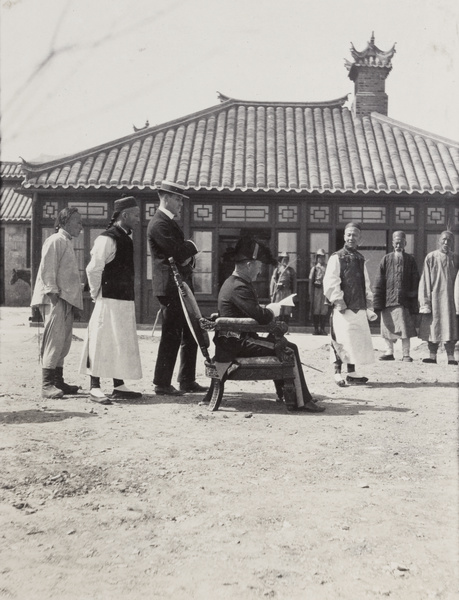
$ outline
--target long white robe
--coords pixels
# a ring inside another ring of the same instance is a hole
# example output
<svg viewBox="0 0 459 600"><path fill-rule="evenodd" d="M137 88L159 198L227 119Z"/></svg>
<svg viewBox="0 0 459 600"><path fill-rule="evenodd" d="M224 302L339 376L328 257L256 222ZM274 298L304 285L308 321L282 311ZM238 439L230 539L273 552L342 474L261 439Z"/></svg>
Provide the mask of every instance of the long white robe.
<svg viewBox="0 0 459 600"><path fill-rule="evenodd" d="M89 323L80 364L80 373L92 375L96 377L135 380L142 378L140 355L136 328L135 307L135 302L102 297L101 284L102 275L105 265L114 259L116 252L116 242L108 236L99 236L95 241L91 254L91 260L86 269L91 296L96 303Z"/></svg>
<svg viewBox="0 0 459 600"><path fill-rule="evenodd" d="M328 262L323 282L325 295L333 306L332 317L333 334L330 356L330 362L336 362L336 355L345 363L359 365L372 364L375 360L366 310L360 310L356 313L345 306L344 295L341 287L340 264L338 255L332 255ZM367 309L373 309L373 295L367 270L364 265L365 288L367 305Z"/></svg>

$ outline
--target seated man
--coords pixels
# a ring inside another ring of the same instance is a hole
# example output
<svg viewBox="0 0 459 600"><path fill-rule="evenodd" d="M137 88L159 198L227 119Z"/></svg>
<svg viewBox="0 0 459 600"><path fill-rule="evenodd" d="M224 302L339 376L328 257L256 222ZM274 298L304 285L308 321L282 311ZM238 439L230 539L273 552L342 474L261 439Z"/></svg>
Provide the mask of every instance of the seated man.
<svg viewBox="0 0 459 600"><path fill-rule="evenodd" d="M252 318L262 325L270 323L276 316L271 309L262 307L259 303L255 289L252 283L260 272L262 262L266 264L272 264L271 251L251 238L246 237L239 240L235 248L235 268L231 276L227 278L221 288L218 298L218 311L220 317ZM221 332L216 334L215 339L216 354L214 359L218 362L227 362L239 357L275 356L274 344L267 338L258 337L256 333L225 333ZM294 387L302 393L297 393L297 410L303 410L309 412L322 412L326 409L315 405L306 384L299 357L298 348L292 343L286 344L295 354L297 380ZM282 395L282 382L276 382L277 394Z"/></svg>

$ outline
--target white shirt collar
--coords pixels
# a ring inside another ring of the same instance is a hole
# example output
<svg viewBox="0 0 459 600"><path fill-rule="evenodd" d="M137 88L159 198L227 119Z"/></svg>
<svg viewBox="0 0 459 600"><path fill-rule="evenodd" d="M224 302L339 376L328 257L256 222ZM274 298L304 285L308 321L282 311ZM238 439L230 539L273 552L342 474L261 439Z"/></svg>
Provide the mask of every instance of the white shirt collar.
<svg viewBox="0 0 459 600"><path fill-rule="evenodd" d="M172 212L165 208L161 206L159 206L158 209L159 210L163 212L165 214L172 220L176 217L175 216Z"/></svg>

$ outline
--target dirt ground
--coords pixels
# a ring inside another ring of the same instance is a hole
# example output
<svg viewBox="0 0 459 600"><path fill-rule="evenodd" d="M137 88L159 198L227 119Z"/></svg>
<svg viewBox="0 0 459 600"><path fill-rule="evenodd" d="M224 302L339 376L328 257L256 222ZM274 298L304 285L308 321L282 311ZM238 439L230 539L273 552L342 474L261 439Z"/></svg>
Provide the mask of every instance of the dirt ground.
<svg viewBox="0 0 459 600"><path fill-rule="evenodd" d="M139 332L144 378L136 387L145 393L143 400L104 407L88 401L88 379L77 373L84 329L77 329L65 369L66 380L83 386L78 395L58 400L41 400L37 329L28 327L29 309L1 308L0 458L2 467L0 481L0 598L28 600L256 599L260 598L320 600L382 598L413 600L458 598L458 480L457 457L458 418L457 367L447 366L444 351L439 356L439 365L423 365L426 347L415 339L411 363L377 361L366 372L370 379L368 386L339 388L334 384L328 359L328 338L291 332L289 339L298 344L305 369L310 389L326 408L323 414L292 414L276 401L272 382L230 383L220 411L211 414L196 394L175 398L154 396L151 383L160 333ZM383 347L379 336L372 336L377 360ZM206 383L202 359L198 360L199 382Z"/></svg>

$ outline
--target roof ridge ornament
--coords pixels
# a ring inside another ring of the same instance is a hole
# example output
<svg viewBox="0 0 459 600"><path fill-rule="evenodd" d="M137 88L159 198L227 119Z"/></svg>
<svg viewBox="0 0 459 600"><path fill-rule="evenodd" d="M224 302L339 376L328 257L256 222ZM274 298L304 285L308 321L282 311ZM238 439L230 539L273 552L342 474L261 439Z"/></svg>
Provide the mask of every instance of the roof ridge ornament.
<svg viewBox="0 0 459 600"><path fill-rule="evenodd" d="M137 128L134 124L133 127L134 132L138 132L148 128L150 124L149 125L149 120L147 119L144 126L139 128Z"/></svg>
<svg viewBox="0 0 459 600"><path fill-rule="evenodd" d="M351 71L352 67L359 66L373 66L387 68L391 71L392 67L391 60L396 51L395 48L396 42L389 51L384 51L378 48L375 44L375 38L373 30L370 40L367 44L366 48L362 51L357 51L351 41L351 46L350 51L354 60L353 64L345 59L346 68Z"/></svg>
<svg viewBox="0 0 459 600"><path fill-rule="evenodd" d="M218 91L217 92L217 96L221 103L231 100L233 99L226 95L225 95Z"/></svg>

